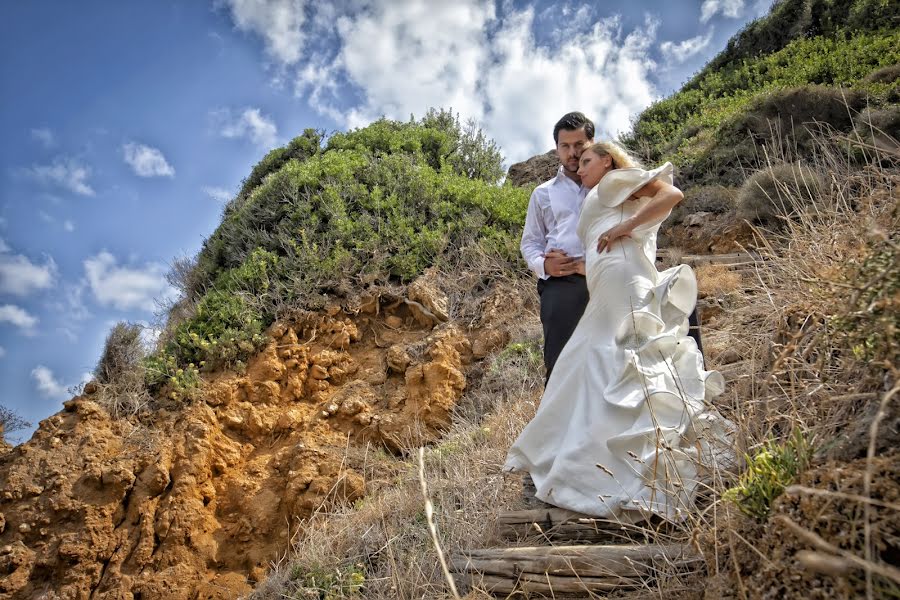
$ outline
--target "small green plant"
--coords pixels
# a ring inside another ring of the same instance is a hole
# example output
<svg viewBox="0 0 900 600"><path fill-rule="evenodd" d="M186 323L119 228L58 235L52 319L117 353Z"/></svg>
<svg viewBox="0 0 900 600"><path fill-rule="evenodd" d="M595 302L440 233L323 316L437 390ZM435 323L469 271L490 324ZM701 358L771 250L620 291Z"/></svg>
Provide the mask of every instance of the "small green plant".
<svg viewBox="0 0 900 600"><path fill-rule="evenodd" d="M291 597L300 600L339 600L353 598L359 598L365 583L365 573L362 565L356 564L332 569L319 568L306 569L299 565L294 566L290 574L290 579L294 582L297 588Z"/></svg>
<svg viewBox="0 0 900 600"><path fill-rule="evenodd" d="M745 514L761 521L768 517L772 503L797 476L808 467L812 454L812 447L802 432L797 428L791 437L780 444L771 439L753 456L745 456L747 463L747 469L740 477L737 485L727 490L723 495L724 499L734 503Z"/></svg>
<svg viewBox="0 0 900 600"><path fill-rule="evenodd" d="M522 341L508 344L498 355L492 366L492 370L498 370L510 363L522 363L523 367L539 369L543 362L543 357L540 346L537 341Z"/></svg>
<svg viewBox="0 0 900 600"><path fill-rule="evenodd" d="M202 383L198 367L192 363L180 368L175 357L171 354L163 351L152 355L144 359L145 382L149 391L155 393L164 390L170 399L186 401L193 399L200 388Z"/></svg>

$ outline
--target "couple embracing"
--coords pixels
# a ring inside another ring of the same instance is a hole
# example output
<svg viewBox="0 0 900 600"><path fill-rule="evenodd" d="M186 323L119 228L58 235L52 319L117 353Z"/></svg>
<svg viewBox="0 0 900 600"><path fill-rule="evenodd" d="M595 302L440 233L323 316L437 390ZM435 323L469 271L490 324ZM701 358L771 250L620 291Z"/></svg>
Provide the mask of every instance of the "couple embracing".
<svg viewBox="0 0 900 600"><path fill-rule="evenodd" d="M716 465L728 456L730 424L708 402L724 390L721 374L705 370L697 342L688 335L688 319L696 305L697 287L692 270L683 264L658 273L655 264L658 227L684 195L673 185L673 166L669 163L647 171L614 142L594 142L594 124L578 112L565 115L553 128L560 164L557 176L534 189L529 206L520 249L530 269L538 275L547 383L538 411L510 449L504 469L531 473L540 501L586 514L635 522L656 515L668 520L680 520L691 507L696 493Z"/></svg>

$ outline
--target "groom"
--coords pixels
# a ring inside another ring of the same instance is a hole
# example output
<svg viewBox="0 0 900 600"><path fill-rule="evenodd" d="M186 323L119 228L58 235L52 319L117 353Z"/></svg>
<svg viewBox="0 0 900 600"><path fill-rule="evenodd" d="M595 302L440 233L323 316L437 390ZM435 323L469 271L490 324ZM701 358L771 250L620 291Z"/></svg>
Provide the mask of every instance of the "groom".
<svg viewBox="0 0 900 600"><path fill-rule="evenodd" d="M553 134L560 165L556 176L538 186L531 195L520 247L522 255L529 267L539 278L537 286L540 299L540 315L544 336L544 361L548 380L561 350L569 339L583 313L588 301L588 292L584 274L584 248L577 234L576 229L583 202L590 189L583 187L577 173L581 153L593 143L595 125L581 112L572 112L563 116L555 125Z"/></svg>

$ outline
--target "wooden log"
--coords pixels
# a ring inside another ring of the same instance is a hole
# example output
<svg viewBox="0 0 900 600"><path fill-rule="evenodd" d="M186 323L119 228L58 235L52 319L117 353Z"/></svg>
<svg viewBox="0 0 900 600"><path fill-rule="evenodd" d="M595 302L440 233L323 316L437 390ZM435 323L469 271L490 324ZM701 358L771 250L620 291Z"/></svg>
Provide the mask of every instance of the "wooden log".
<svg viewBox="0 0 900 600"><path fill-rule="evenodd" d="M628 545L601 545L516 547L508 548L471 550L464 555L451 555L451 565L455 572L474 572L510 577L515 577L523 573L529 573L541 575L604 577L639 577L651 572L655 560L670 563L682 563L694 560L696 556L688 546L680 544L632 544Z"/></svg>
<svg viewBox="0 0 900 600"><path fill-rule="evenodd" d="M495 594L508 594L516 591L543 594L583 593L587 590L597 592L638 587L653 577L655 570L664 564L682 566L698 559L687 545L646 544L642 545L572 546L553 546L473 550L464 555L450 556L451 569L456 573L460 584L480 588Z"/></svg>
<svg viewBox="0 0 900 600"><path fill-rule="evenodd" d="M748 361L744 360L733 363L716 368L722 375L726 382L731 382L737 380L742 375L747 375L746 370L749 368Z"/></svg>
<svg viewBox="0 0 900 600"><path fill-rule="evenodd" d="M651 526L646 524L636 525L598 518L547 505L545 508L502 512L498 516L497 522L498 534L505 539L577 542L601 542L614 543L629 542L635 540L648 541L667 530L662 524Z"/></svg>
<svg viewBox="0 0 900 600"><path fill-rule="evenodd" d="M640 580L629 580L621 578L614 579L587 577L563 577L544 575L522 574L518 579L512 579L490 575L475 575L465 576L461 582L468 587L476 587L493 594L511 594L517 591L532 594L553 597L563 594L584 594L588 592L607 592L625 589L634 589L641 585Z"/></svg>
<svg viewBox="0 0 900 600"><path fill-rule="evenodd" d="M761 258L752 254L741 252L735 253L700 255L683 254L678 262L691 265L712 264L719 264L727 266L738 264L752 264L762 262ZM660 252L660 255L668 257L668 253Z"/></svg>

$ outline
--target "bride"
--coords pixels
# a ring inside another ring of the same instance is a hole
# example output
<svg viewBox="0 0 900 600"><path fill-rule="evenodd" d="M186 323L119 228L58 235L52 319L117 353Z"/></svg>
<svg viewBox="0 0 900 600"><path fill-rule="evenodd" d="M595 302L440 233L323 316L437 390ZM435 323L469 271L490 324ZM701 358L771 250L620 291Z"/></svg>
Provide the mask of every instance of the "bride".
<svg viewBox="0 0 900 600"><path fill-rule="evenodd" d="M593 188L586 198L577 230L586 250L586 274L590 300L582 318L555 365L536 414L510 449L504 469L530 472L541 501L589 515L636 520L655 514L669 520L679 520L690 508L699 484L729 453L729 424L707 402L724 390L724 380L719 372L705 370L694 340L687 336L687 318L696 303L696 281L690 268L683 264L658 273L655 266L657 230L683 195L672 183L673 168L670 162L650 171L642 169L624 150L609 142L600 142L583 151L578 172L584 186Z"/></svg>

